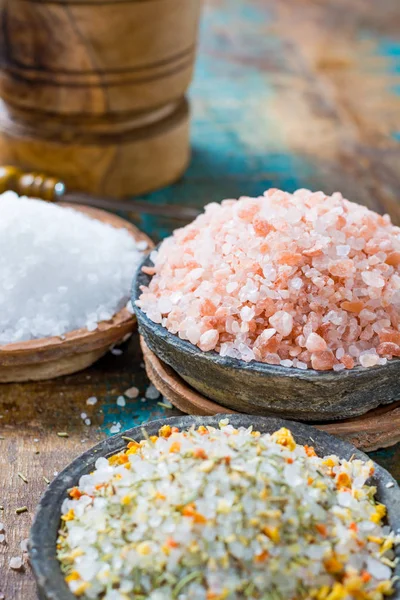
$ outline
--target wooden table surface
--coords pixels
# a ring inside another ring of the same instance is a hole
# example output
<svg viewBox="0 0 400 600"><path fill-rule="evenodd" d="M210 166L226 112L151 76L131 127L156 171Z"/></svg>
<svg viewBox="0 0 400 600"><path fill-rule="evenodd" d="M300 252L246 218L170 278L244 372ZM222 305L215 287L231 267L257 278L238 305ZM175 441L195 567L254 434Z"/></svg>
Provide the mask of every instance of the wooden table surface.
<svg viewBox="0 0 400 600"><path fill-rule="evenodd" d="M196 75L191 91L193 114L192 137L193 159L185 177L174 186L147 196L149 202L200 206L223 198L257 194L272 186L292 190L303 186L331 193L339 189L350 199L363 203L380 212L389 212L396 224L400 223L400 3L396 0L254 0L208 0L205 5ZM120 356L109 355L85 372L53 381L30 384L9 384L0 386L0 484L0 521L5 524L6 544L0 544L0 592L6 600L36 600L34 582L26 560L23 572L12 572L8 567L10 557L21 556L20 544L27 536L37 502L46 485L43 477L50 479L73 458L105 436L114 422L120 422L124 429L151 419L177 413L158 405L159 400L142 400L148 384L142 365L136 334ZM156 218L144 215L139 224L155 241L169 234L177 223L169 218ZM372 457L400 479L400 445L373 453ZM140 388L140 396L121 409L116 404L117 397L132 385ZM87 406L86 401L91 395L99 398L96 406ZM91 426L84 425L80 415L83 411L90 417ZM15 509L26 504L28 512L17 516ZM57 437L59 431L68 431L69 438ZM28 479L27 484L17 475L18 471Z"/></svg>

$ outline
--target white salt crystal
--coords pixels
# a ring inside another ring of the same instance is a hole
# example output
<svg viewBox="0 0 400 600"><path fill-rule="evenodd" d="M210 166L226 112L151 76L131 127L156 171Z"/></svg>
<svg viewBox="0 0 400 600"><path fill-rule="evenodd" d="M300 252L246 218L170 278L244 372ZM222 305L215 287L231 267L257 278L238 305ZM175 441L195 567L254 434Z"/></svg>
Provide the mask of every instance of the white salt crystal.
<svg viewBox="0 0 400 600"><path fill-rule="evenodd" d="M368 555L367 560L367 570L371 576L379 580L383 580L390 579L392 575L391 569L378 560Z"/></svg>
<svg viewBox="0 0 400 600"><path fill-rule="evenodd" d="M341 371L345 369L345 365L340 363L333 365L333 370L337 372Z"/></svg>
<svg viewBox="0 0 400 600"><path fill-rule="evenodd" d="M126 405L126 401L124 397L123 396L119 396L117 399L116 404L121 407L124 407Z"/></svg>
<svg viewBox="0 0 400 600"><path fill-rule="evenodd" d="M4 543L5 541L5 536L4 534L0 534L0 543Z"/></svg>
<svg viewBox="0 0 400 600"><path fill-rule="evenodd" d="M36 443L40 442L39 441L39 439L35 438L34 438L33 442Z"/></svg>
<svg viewBox="0 0 400 600"><path fill-rule="evenodd" d="M115 356L119 356L123 354L123 351L121 349L117 348L112 348L111 350L111 354L113 354Z"/></svg>
<svg viewBox="0 0 400 600"><path fill-rule="evenodd" d="M388 482L385 487L387 488L391 488L394 487L394 483L392 482Z"/></svg>
<svg viewBox="0 0 400 600"><path fill-rule="evenodd" d="M9 566L11 569L18 570L22 568L23 562L21 558L19 557L12 557L9 562Z"/></svg>
<svg viewBox="0 0 400 600"><path fill-rule="evenodd" d="M371 367L377 365L379 361L379 356L376 354L370 353L366 353L368 354L364 354L360 355L359 359L360 363L363 367Z"/></svg>
<svg viewBox="0 0 400 600"><path fill-rule="evenodd" d="M236 282L231 282L226 285L226 290L228 294L229 294L236 290L239 284Z"/></svg>
<svg viewBox="0 0 400 600"><path fill-rule="evenodd" d="M65 333L87 326L90 331L96 330L100 321L109 318L123 307L128 300L132 274L141 257L141 253L131 235L126 231L95 220L71 208L66 208L34 199L20 198L11 191L0 195L1 214L0 225L0 279L3 283L0 298L0 344L52 336L62 337Z"/></svg>
<svg viewBox="0 0 400 600"><path fill-rule="evenodd" d="M87 418L87 414L83 412L82 412L80 416L82 420L85 420Z"/></svg>
<svg viewBox="0 0 400 600"><path fill-rule="evenodd" d="M27 539L23 539L20 543L20 547L22 552L28 552L28 544L29 540Z"/></svg>
<svg viewBox="0 0 400 600"><path fill-rule="evenodd" d="M280 361L280 365L284 367L292 367L293 365L293 361L291 360L285 359Z"/></svg>
<svg viewBox="0 0 400 600"><path fill-rule="evenodd" d="M86 418L84 421L85 425L90 426L91 424L91 420L90 418Z"/></svg>
<svg viewBox="0 0 400 600"><path fill-rule="evenodd" d="M3 532L5 528L3 523L1 521L0 524L0 533L2 530Z"/></svg>
<svg viewBox="0 0 400 600"><path fill-rule="evenodd" d="M87 405L94 405L96 404L98 400L97 401L97 397L91 396L93 397L89 397L86 402Z"/></svg>
<svg viewBox="0 0 400 600"><path fill-rule="evenodd" d="M110 429L110 433L113 434L119 433L121 429L121 424L119 423L112 425Z"/></svg>
<svg viewBox="0 0 400 600"><path fill-rule="evenodd" d="M160 397L160 393L156 388L154 385L150 384L147 389L145 393L145 396L147 399L154 400Z"/></svg>
<svg viewBox="0 0 400 600"><path fill-rule="evenodd" d="M139 394L139 390L138 388L133 386L133 387L127 389L124 393L125 396L131 399L137 398Z"/></svg>

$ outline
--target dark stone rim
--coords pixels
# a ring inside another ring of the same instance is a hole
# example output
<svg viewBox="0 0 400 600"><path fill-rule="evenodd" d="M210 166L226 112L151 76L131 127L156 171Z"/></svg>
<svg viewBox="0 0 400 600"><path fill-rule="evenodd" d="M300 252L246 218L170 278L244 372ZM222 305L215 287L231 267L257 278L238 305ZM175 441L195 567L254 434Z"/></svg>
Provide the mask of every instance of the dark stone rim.
<svg viewBox="0 0 400 600"><path fill-rule="evenodd" d="M146 314L135 303L140 295L140 286L149 284L152 277L142 272L142 266L153 266L149 253L144 258L138 267L133 278L131 296L132 305L139 325L139 329L147 330L158 336L175 349L188 355L201 363L212 363L217 364L221 367L225 367L243 371L255 372L260 374L282 376L292 378L300 377L304 381L313 381L317 378L333 378L344 380L355 377L359 379L365 377L369 378L370 374L389 369L395 372L400 368L400 359L393 359L386 364L373 367L365 368L358 366L350 370L334 371L318 371L311 369L304 370L293 367L288 368L278 365L271 365L257 361L246 362L242 360L228 357L222 357L215 351L204 352L187 340L183 340L168 331L165 327L150 320ZM158 250L161 244L157 244L154 250Z"/></svg>
<svg viewBox="0 0 400 600"><path fill-rule="evenodd" d="M168 424L186 429L192 425L211 425L216 426L221 418L227 417L233 425L247 427L251 425L262 432L270 432L284 426L290 428L299 444L311 443L320 455L335 454L342 458L348 459L352 456L362 460L368 460L368 456L349 443L304 424L271 417L259 417L252 415L218 415L213 417L195 417L191 416L177 417L154 421L140 427L136 427L101 442L75 460L59 474L50 485L39 503L30 535L29 548L30 561L37 584L39 596L42 600L74 600L75 596L69 590L63 578L56 556L56 542L60 521L61 504L66 497L67 490L77 484L80 477L93 469L95 461L102 456L108 457L126 447L126 442L122 439L123 435L143 440L142 430L144 426L149 435L155 434L162 425ZM400 527L400 489L396 481L385 469L374 463L375 472L370 482L377 487L377 499L388 507L388 521L391 529L397 531ZM400 600L400 582L397 582L392 600ZM400 576L400 562L393 571L395 575ZM396 551L396 556L400 557L400 546ZM386 488L387 483L393 483L393 487Z"/></svg>

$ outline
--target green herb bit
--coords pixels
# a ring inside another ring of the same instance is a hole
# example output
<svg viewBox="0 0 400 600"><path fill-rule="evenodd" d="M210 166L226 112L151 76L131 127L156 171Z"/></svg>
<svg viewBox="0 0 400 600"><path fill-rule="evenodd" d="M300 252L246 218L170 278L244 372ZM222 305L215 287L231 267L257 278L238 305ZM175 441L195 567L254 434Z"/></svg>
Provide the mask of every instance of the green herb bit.
<svg viewBox="0 0 400 600"><path fill-rule="evenodd" d="M201 579L203 577L203 573L200 571L196 571L189 574L185 577L178 583L174 589L173 594L173 598L177 598L178 597L180 593L187 584L197 579Z"/></svg>
<svg viewBox="0 0 400 600"><path fill-rule="evenodd" d="M28 483L28 480L27 479L22 473L18 472L17 474L20 479L26 483Z"/></svg>
<svg viewBox="0 0 400 600"><path fill-rule="evenodd" d="M46 484L49 485L50 483L50 481L47 477L43 476L43 478Z"/></svg>
<svg viewBox="0 0 400 600"><path fill-rule="evenodd" d="M25 506L21 507L20 507L15 510L16 514L21 514L27 512L28 512L28 508Z"/></svg>
<svg viewBox="0 0 400 600"><path fill-rule="evenodd" d="M66 432L57 432L57 436L63 438L68 438L69 436L70 435Z"/></svg>

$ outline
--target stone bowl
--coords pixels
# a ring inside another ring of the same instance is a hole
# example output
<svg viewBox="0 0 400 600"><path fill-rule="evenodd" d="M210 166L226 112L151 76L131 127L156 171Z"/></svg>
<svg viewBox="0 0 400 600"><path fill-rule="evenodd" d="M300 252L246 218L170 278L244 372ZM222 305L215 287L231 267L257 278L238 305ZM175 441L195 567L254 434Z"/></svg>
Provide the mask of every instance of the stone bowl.
<svg viewBox="0 0 400 600"><path fill-rule="evenodd" d="M400 399L400 359L394 359L386 365L368 368L359 367L341 372L306 370L270 365L256 361L249 362L221 356L214 351L204 352L194 345L171 333L161 325L153 322L134 304L140 295L140 286L149 284L151 277L142 272L142 267L153 265L148 255L139 267L134 278L132 292L132 302L137 319L139 330L149 348L157 357L170 366L193 388L205 396L227 408L238 412L262 415L272 415L304 421L328 421L359 416L383 404L388 404Z"/></svg>
<svg viewBox="0 0 400 600"><path fill-rule="evenodd" d="M31 531L29 545L29 555L39 594L40 600L75 600L64 580L56 555L56 541L60 526L61 506L63 501L67 496L67 490L78 484L79 478L93 470L96 460L100 457L108 457L124 449L127 445L122 436L127 436L137 440L143 439L143 427L136 427L116 436L106 439L75 460L55 478L46 491L39 504ZM282 427L290 429L298 443L313 445L319 456L334 454L348 460L352 457L363 460L369 460L366 455L347 442L306 425L274 418L257 417L250 415L220 415L211 417L198 417L194 416L176 417L150 422L145 427L148 435L156 434L161 426L167 424L184 429L194 426L206 425L217 426L221 418L227 417L234 427L247 427L252 426L263 433L270 433ZM377 500L387 506L387 521L392 530L397 530L400 526L400 489L397 483L385 469L375 464L375 471L370 481L377 489ZM397 581L392 600L400 600L400 585ZM400 576L400 562L395 569L395 575ZM399 547L396 555L400 555ZM392 487L385 487L390 483Z"/></svg>

